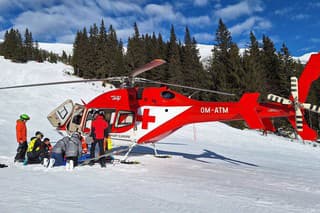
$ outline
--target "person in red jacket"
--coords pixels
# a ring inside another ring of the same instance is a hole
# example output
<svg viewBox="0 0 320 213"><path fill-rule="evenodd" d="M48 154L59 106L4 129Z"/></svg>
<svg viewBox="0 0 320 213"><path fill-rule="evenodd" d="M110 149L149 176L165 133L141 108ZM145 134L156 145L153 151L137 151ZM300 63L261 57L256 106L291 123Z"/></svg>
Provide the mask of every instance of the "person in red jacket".
<svg viewBox="0 0 320 213"><path fill-rule="evenodd" d="M19 162L24 162L25 158L26 151L28 147L27 140L27 131L26 122L31 118L26 114L22 114L18 120L16 122L16 136L18 144L17 153L15 157L14 162L18 161Z"/></svg>
<svg viewBox="0 0 320 213"><path fill-rule="evenodd" d="M90 158L94 158L95 156L95 147L97 143L99 146L99 152L100 156L103 155L104 155L104 138L107 138L108 136L108 122L104 119L103 112L104 111L101 111L92 123L91 131L91 135L93 139L93 143L91 144L90 153ZM103 158L100 158L100 163L101 167L106 167L106 161L105 157L101 157ZM90 163L90 165L93 165L94 163L93 159Z"/></svg>

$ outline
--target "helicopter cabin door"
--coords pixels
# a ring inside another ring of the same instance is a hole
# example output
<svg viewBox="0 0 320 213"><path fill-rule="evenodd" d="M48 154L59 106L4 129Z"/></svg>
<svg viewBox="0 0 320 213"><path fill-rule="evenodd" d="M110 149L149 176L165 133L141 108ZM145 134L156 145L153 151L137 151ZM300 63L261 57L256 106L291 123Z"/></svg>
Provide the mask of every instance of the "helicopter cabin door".
<svg viewBox="0 0 320 213"><path fill-rule="evenodd" d="M69 123L67 123L67 130L69 134L70 134L76 131L81 131L81 123L84 112L85 107L82 105L76 103L74 106L73 112Z"/></svg>
<svg viewBox="0 0 320 213"><path fill-rule="evenodd" d="M53 127L60 127L64 126L71 116L73 112L74 106L72 100L68 99L56 108L51 112L49 114L47 117Z"/></svg>

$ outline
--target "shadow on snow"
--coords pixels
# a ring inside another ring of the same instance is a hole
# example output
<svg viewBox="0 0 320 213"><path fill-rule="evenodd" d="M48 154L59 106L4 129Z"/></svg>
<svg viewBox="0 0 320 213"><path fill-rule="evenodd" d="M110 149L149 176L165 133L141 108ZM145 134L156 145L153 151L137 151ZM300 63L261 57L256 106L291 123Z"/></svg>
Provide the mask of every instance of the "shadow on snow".
<svg viewBox="0 0 320 213"><path fill-rule="evenodd" d="M157 149L158 154L161 155L177 156L181 156L187 159L198 161L204 163L211 163L208 161L202 159L212 159L221 160L230 163L234 165L245 165L249 166L258 167L258 165L238 160L226 157L222 155L212 151L206 149L205 148L201 154L194 154L179 152L168 151L162 150ZM145 146L136 146L130 154L129 156L145 154L154 154L154 152L153 148Z"/></svg>

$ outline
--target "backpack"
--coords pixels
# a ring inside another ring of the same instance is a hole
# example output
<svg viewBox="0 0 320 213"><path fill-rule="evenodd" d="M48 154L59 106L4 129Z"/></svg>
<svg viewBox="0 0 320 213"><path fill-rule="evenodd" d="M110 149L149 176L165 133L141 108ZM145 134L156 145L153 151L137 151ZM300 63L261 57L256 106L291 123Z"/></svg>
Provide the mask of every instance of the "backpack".
<svg viewBox="0 0 320 213"><path fill-rule="evenodd" d="M39 151L40 150L40 146L36 147L36 148L34 151L34 147L37 140L37 138L32 138L28 145L27 153L35 151Z"/></svg>

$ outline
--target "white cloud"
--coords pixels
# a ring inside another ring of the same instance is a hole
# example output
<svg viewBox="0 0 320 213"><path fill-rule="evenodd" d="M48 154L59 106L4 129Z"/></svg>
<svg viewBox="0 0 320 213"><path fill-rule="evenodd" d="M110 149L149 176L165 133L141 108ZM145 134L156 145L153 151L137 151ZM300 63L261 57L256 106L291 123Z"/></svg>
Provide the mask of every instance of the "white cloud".
<svg viewBox="0 0 320 213"><path fill-rule="evenodd" d="M60 36L58 35L56 39L56 42L63 43L73 43L75 39L75 34L72 32L68 33L70 34L64 34Z"/></svg>
<svg viewBox="0 0 320 213"><path fill-rule="evenodd" d="M293 8L289 7L285 7L287 8L284 8L276 10L275 11L274 13L277 15L283 16L289 14L292 10L293 12Z"/></svg>
<svg viewBox="0 0 320 213"><path fill-rule="evenodd" d="M213 42L215 38L216 37L212 34L206 33L197 33L195 34L194 35L194 36L197 42Z"/></svg>
<svg viewBox="0 0 320 213"><path fill-rule="evenodd" d="M172 5L168 4L163 5L153 4L148 4L144 9L146 14L151 17L155 17L160 20L176 20L180 15L179 13L175 13L175 12L173 9Z"/></svg>
<svg viewBox="0 0 320 213"><path fill-rule="evenodd" d="M208 4L208 0L195 0L194 3L195 6L204 6Z"/></svg>
<svg viewBox="0 0 320 213"><path fill-rule="evenodd" d="M209 17L210 16L201 16L197 17L187 17L184 21L185 24L190 25L197 25L198 27L202 27L202 26L204 27L211 23L211 21Z"/></svg>
<svg viewBox="0 0 320 213"><path fill-rule="evenodd" d="M249 18L243 22L234 26L230 28L230 33L231 31L232 35L238 35L244 33L246 33L255 29L263 30L271 28L272 26L271 22L267 20L260 17L251 17Z"/></svg>
<svg viewBox="0 0 320 213"><path fill-rule="evenodd" d="M289 7L281 9L275 11L274 14L280 16L287 18L294 21L299 20L309 19L311 16L310 14L306 14L300 13L301 11L300 9L297 13L297 11L294 11L297 9L292 7ZM314 5L312 6L316 7L316 4L309 4L309 6Z"/></svg>
<svg viewBox="0 0 320 213"><path fill-rule="evenodd" d="M117 1L113 1L107 0L109 1L103 0L99 0L97 1L101 8L109 12L117 14L130 13L142 13L143 11L141 7L137 4L136 4L129 2Z"/></svg>
<svg viewBox="0 0 320 213"><path fill-rule="evenodd" d="M300 20L307 19L311 17L309 14L295 14L297 15L290 16L291 20Z"/></svg>
<svg viewBox="0 0 320 213"><path fill-rule="evenodd" d="M186 25L197 25L198 27L205 26L206 26L211 23L209 16L205 15L206 16L188 17L179 12L176 12L172 6L173 5L167 4L162 5L154 4L148 4L145 8L145 13L155 22L159 23L162 21L169 21L169 22L181 24Z"/></svg>
<svg viewBox="0 0 320 213"><path fill-rule="evenodd" d="M145 0L128 1L98 0L94 1L78 0L71 1L67 0L48 0L44 1L40 0L31 1L27 0L0 0L0 10L11 3L15 5L15 9L19 8L23 11L11 18L10 21L6 20L7 24L11 24L10 28L16 28L23 32L27 27L33 34L33 39L40 41L48 41L73 42L76 31L86 27L89 32L89 26L95 23L99 26L102 18L107 28L111 25L116 29L117 36L125 42L129 36L133 34L133 23L137 23L141 34L150 33L161 33L164 38L169 35L170 25L173 23L181 29L186 25L191 26L195 26L198 28L206 27L212 24L210 17L205 14L200 16L189 16L181 12L185 10L174 7L169 3L159 4L146 4ZM4 19L8 18L0 13L0 23L2 16ZM3 35L6 29L0 29L3 30L0 35ZM194 6L194 4L189 2L189 6ZM204 3L205 1L199 2L197 3ZM25 3L25 8L22 7Z"/></svg>
<svg viewBox="0 0 320 213"><path fill-rule="evenodd" d="M233 20L244 15L251 15L256 12L260 12L264 10L263 9L262 4L260 0L246 0L233 5L230 5L226 7L217 10L213 13L218 17L221 18L225 21L229 20Z"/></svg>
<svg viewBox="0 0 320 213"><path fill-rule="evenodd" d="M320 43L320 38L311 38L310 41L314 43Z"/></svg>
<svg viewBox="0 0 320 213"><path fill-rule="evenodd" d="M61 5L55 6L41 10L35 11L28 11L24 12L19 15L12 21L13 27L18 29L21 31L28 27L33 34L34 39L43 41L50 40L72 34L75 34L76 30L81 29L85 26L93 25L92 23L100 22L102 16L99 8L92 6L88 7L87 5L78 5L78 7L71 7L67 4L65 5Z"/></svg>
<svg viewBox="0 0 320 213"><path fill-rule="evenodd" d="M236 35L241 34L244 32L249 30L253 28L253 27L256 22L256 18L254 17L252 17L248 19L241 23L234 26L230 28L230 33L231 31L232 35Z"/></svg>

